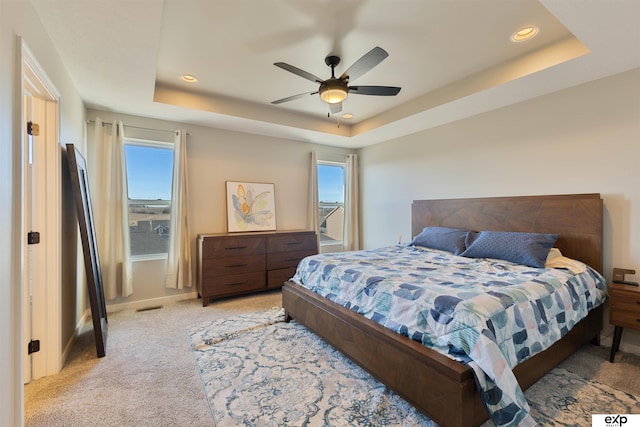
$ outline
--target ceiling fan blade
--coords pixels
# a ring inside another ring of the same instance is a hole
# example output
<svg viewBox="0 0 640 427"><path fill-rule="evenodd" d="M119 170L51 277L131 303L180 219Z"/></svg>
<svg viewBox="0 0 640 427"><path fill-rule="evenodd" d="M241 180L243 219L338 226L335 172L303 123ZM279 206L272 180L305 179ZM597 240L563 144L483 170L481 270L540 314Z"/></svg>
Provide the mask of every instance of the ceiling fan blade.
<svg viewBox="0 0 640 427"><path fill-rule="evenodd" d="M285 70L304 78L316 83L322 83L323 80L316 76L299 68L283 62L278 62L273 64L274 65Z"/></svg>
<svg viewBox="0 0 640 427"><path fill-rule="evenodd" d="M401 89L400 87L378 86L349 86L349 93L364 95L387 96L394 96L398 94Z"/></svg>
<svg viewBox="0 0 640 427"><path fill-rule="evenodd" d="M356 79L372 69L387 57L388 57L388 53L383 49L379 47L375 47L350 66L340 77L342 79L348 76L350 82Z"/></svg>
<svg viewBox="0 0 640 427"><path fill-rule="evenodd" d="M271 104L279 104L290 101L298 99L305 97L309 95L313 95L319 93L316 91L312 92L308 92L291 96L274 101L271 102Z"/></svg>
<svg viewBox="0 0 640 427"><path fill-rule="evenodd" d="M340 113L342 110L342 102L338 102L340 103L330 104L329 103L330 113L333 114Z"/></svg>

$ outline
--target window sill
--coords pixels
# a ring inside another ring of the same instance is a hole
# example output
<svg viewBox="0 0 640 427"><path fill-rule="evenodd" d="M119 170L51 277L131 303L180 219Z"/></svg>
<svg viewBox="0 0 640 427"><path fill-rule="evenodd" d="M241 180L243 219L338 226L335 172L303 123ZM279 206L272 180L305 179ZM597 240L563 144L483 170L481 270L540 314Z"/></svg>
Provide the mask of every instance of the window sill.
<svg viewBox="0 0 640 427"><path fill-rule="evenodd" d="M156 254L140 255L132 256L132 263L143 262L148 261L167 260L167 256L166 252L161 254Z"/></svg>
<svg viewBox="0 0 640 427"><path fill-rule="evenodd" d="M322 253L341 252L345 251L344 250L342 242L334 242L330 244L328 243L323 244L321 243L319 248L319 252Z"/></svg>

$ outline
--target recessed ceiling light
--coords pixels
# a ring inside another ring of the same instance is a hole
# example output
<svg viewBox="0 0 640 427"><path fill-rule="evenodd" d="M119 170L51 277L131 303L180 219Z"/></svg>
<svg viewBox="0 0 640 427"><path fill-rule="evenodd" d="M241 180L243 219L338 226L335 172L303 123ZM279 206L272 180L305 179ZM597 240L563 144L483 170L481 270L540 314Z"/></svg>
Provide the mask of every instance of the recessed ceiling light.
<svg viewBox="0 0 640 427"><path fill-rule="evenodd" d="M190 74L185 74L181 76L180 75L180 79L188 83L195 83L199 80L196 77Z"/></svg>
<svg viewBox="0 0 640 427"><path fill-rule="evenodd" d="M349 113L345 113L341 116L345 119L351 119L353 116L353 114Z"/></svg>
<svg viewBox="0 0 640 427"><path fill-rule="evenodd" d="M510 38L512 42L519 42L531 39L537 35L539 31L539 28L535 26L526 26L513 33Z"/></svg>

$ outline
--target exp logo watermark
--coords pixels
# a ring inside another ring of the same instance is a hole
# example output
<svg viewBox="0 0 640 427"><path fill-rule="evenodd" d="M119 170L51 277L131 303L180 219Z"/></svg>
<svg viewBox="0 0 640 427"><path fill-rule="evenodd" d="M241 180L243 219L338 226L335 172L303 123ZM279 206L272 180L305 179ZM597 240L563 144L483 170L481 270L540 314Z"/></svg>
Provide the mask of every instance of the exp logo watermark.
<svg viewBox="0 0 640 427"><path fill-rule="evenodd" d="M636 427L640 426L640 414L592 414L592 427Z"/></svg>

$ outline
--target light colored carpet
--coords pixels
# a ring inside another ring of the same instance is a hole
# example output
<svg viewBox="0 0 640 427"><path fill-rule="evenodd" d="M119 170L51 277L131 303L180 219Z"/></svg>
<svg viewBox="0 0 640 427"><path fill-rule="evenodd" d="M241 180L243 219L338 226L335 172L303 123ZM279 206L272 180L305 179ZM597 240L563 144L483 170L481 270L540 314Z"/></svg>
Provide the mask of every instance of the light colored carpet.
<svg viewBox="0 0 640 427"><path fill-rule="evenodd" d="M106 357L97 360L92 330L79 337L66 366L59 374L37 380L25 386L25 423L27 427L52 426L213 426L213 419L196 365L187 333L187 326L268 309L281 303L281 295L278 291L219 301L213 301L204 309L199 299L167 305L160 309L145 312L125 311L109 315L109 331ZM560 367L581 377L599 382L635 396L640 396L640 357L619 352L613 365L608 362L608 349L588 345L564 362Z"/></svg>
<svg viewBox="0 0 640 427"><path fill-rule="evenodd" d="M186 330L187 326L194 323L262 310L281 304L281 293L277 291L230 299L210 302L208 307L202 307L202 300L190 300L167 305L160 309L138 312L131 310L114 313L108 316L109 328L106 354L104 358L97 359L92 329L80 336L64 369L58 374L37 380L25 386L25 423L26 427L115 426L213 426L212 417L195 364Z"/></svg>
<svg viewBox="0 0 640 427"><path fill-rule="evenodd" d="M216 425L220 427L230 427L239 425L272 426L324 426L329 427L356 426L436 426L433 422L307 329L294 322L284 323L284 311L278 307L270 310L202 323L189 328L192 346ZM591 414L611 413L627 414L640 412L640 401L632 395L557 367L525 392L531 407L531 415L541 425L591 425ZM485 427L494 426L493 422L486 422Z"/></svg>

